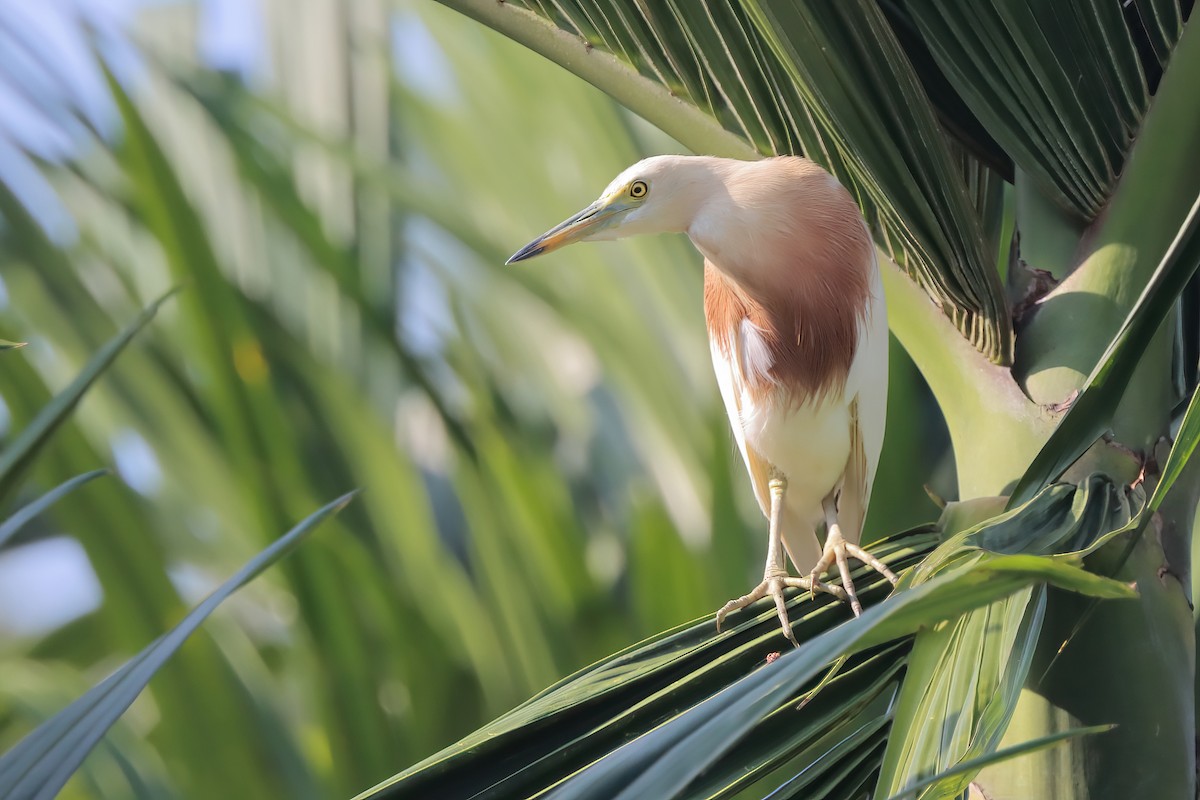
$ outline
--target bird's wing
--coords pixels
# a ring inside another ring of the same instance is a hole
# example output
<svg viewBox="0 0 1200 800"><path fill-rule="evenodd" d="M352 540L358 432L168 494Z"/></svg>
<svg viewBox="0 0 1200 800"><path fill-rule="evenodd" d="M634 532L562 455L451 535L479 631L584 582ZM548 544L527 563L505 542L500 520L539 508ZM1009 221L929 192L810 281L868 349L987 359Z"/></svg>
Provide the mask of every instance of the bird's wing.
<svg viewBox="0 0 1200 800"><path fill-rule="evenodd" d="M851 453L844 476L839 504L839 519L843 536L850 542L860 541L884 438L887 404L888 370L888 334L886 310L881 279L877 267L873 267L870 305L859 330L859 346L847 379L845 395L851 404Z"/></svg>
<svg viewBox="0 0 1200 800"><path fill-rule="evenodd" d="M717 337L709 335L709 347L713 355L713 370L716 374L716 384L720 387L721 395L738 448L750 477L750 484L754 489L755 497L764 517L770 514L770 494L767 486L770 479L770 464L746 443L744 420L745 406L748 401L746 394L746 369L759 369L766 374L771 365L746 365L746 359L762 361L762 353L745 353L749 343L744 342L746 319L743 325L739 325L733 335L732 353L728 356L722 351Z"/></svg>
<svg viewBox="0 0 1200 800"><path fill-rule="evenodd" d="M769 462L747 442L744 427L744 416L754 410L745 394L746 358L741 337L749 331L739 328L735 340L735 358L727 358L714 341L712 348L712 356L717 379L739 450L745 462L755 496L764 516L770 517L770 498L769 485L771 468ZM782 541L791 561L802 574L806 574L821 556L821 549L810 520L785 508Z"/></svg>
<svg viewBox="0 0 1200 800"><path fill-rule="evenodd" d="M741 369L734 359L727 358L717 343L715 337L709 337L714 370L736 443L745 463L756 498L765 517L769 512L769 464L748 446L742 421L742 397L744 389L744 381Z"/></svg>

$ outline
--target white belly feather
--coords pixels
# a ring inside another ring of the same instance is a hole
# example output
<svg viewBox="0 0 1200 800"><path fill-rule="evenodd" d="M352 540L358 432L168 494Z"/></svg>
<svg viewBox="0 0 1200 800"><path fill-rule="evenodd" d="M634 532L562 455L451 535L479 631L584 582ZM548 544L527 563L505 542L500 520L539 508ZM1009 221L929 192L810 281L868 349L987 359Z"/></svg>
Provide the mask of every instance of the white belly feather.
<svg viewBox="0 0 1200 800"><path fill-rule="evenodd" d="M843 474L850 452L850 425L849 402L842 396L825 397L819 404L807 403L797 405L774 391L765 399L755 397L740 378L740 366L713 347L714 367L739 448L745 460L747 444L773 467L788 478L786 504L788 511L813 526L822 520L821 501L836 488ZM755 490L764 514L770 513L764 503L767 493L756 486Z"/></svg>

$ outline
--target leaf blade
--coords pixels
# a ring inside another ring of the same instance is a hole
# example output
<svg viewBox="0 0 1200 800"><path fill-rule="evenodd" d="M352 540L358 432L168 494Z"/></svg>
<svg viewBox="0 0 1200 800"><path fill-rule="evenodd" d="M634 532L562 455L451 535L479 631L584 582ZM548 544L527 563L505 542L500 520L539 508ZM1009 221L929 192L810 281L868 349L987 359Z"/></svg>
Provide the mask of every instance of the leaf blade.
<svg viewBox="0 0 1200 800"><path fill-rule="evenodd" d="M316 525L345 506L357 492L351 492L318 509L261 552L193 609L180 623L75 702L40 726L0 758L0 785L5 786L8 800L48 800L54 797L109 728L132 703L154 674L178 649L220 603L298 545Z"/></svg>
<svg viewBox="0 0 1200 800"><path fill-rule="evenodd" d="M925 789L934 786L945 779L968 773L975 773L987 766L1061 744L1071 739L1108 732L1113 729L1114 725L1094 725L1057 732L1012 746L962 763L937 775L919 782L896 794L889 796L886 800L909 800Z"/></svg>
<svg viewBox="0 0 1200 800"><path fill-rule="evenodd" d="M93 355L71 383L52 399L0 455L0 500L8 495L23 476L33 458L62 424L95 381L103 374L132 340L154 317L161 306L177 292L173 288L150 304L121 331Z"/></svg>
<svg viewBox="0 0 1200 800"><path fill-rule="evenodd" d="M23 507L0 524L0 550L4 547L5 543L32 519L63 497L84 484L98 477L109 474L108 469L98 469L75 477L61 484Z"/></svg>
<svg viewBox="0 0 1200 800"><path fill-rule="evenodd" d="M1005 596L1030 583L1046 581L1072 589L1098 586L1078 575L1084 570L1060 561L1034 556L1003 556L991 562L955 571L897 595L777 660L770 670L760 670L605 758L548 795L555 800L579 800L614 795L619 800L647 797L678 797L709 763L696 761L694 753L705 752L710 760L728 752L766 715L786 701L834 656L884 643L941 619L947 619ZM1105 586L1100 590L1128 597L1128 587Z"/></svg>

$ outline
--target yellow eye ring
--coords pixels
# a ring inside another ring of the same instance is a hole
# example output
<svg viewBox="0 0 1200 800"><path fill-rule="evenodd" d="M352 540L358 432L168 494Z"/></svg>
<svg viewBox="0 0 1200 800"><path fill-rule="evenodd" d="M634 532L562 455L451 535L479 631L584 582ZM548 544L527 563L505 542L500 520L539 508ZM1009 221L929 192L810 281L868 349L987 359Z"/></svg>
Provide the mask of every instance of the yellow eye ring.
<svg viewBox="0 0 1200 800"><path fill-rule="evenodd" d="M648 192L648 185L644 182L639 180L632 183L629 188L629 193L632 198L639 199L645 197Z"/></svg>

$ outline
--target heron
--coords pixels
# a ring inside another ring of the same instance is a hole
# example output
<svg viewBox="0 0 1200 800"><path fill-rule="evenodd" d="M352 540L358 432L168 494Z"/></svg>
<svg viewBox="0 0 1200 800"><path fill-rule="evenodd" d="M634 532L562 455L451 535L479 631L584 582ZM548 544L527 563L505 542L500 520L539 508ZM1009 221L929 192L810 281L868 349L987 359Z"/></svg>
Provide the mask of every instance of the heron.
<svg viewBox="0 0 1200 800"><path fill-rule="evenodd" d="M704 310L714 370L729 420L759 505L768 522L768 544L763 580L747 594L729 601L715 614L718 631L727 615L770 595L786 638L796 645L786 605L785 588L826 592L848 601L856 617L863 611L847 563L853 557L897 583L890 569L859 545L884 435L887 397L888 326L881 279L869 230L852 196L829 172L804 157L786 155L752 162L703 156L663 155L644 159L620 173L594 202L517 251L506 263L523 261L580 241L616 239L639 234L685 233L704 259ZM835 563L842 586L821 580ZM800 575L792 576L785 565L784 551ZM816 536L824 525L824 543Z"/></svg>

